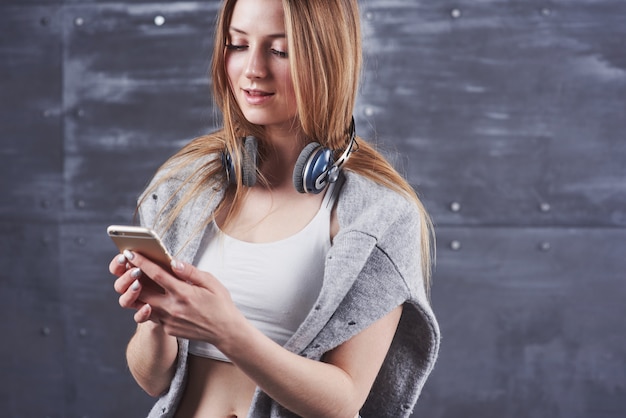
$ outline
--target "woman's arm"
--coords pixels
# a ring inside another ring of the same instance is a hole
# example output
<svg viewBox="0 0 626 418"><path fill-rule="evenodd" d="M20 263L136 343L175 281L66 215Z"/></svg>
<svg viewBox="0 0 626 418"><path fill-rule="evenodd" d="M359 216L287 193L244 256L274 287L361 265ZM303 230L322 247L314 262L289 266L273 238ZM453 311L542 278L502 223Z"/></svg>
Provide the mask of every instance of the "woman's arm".
<svg viewBox="0 0 626 418"><path fill-rule="evenodd" d="M173 378L175 371L178 346L176 338L166 334L161 326L149 321L138 325L137 330L127 346L126 355L128 366L132 375L140 387L151 396L155 397L159 396L168 389Z"/></svg>
<svg viewBox="0 0 626 418"><path fill-rule="evenodd" d="M252 326L239 328L240 333L227 342L223 343L220 348L231 360L254 380L260 388L276 401L291 411L303 417L354 417L362 407L385 358L399 322L403 306L399 306L391 312L351 339L325 355L322 362L310 360L289 352L267 338Z"/></svg>
<svg viewBox="0 0 626 418"><path fill-rule="evenodd" d="M136 275L138 270L132 269L127 269L127 258L121 255L112 260L109 268L112 274L119 276L114 285L115 290L120 294L119 302L122 307L136 309L135 320L139 323L136 332L131 339L127 347L126 354L127 362L131 373L139 385L143 389L150 395L155 397L161 395L169 386L174 375L178 346L176 338L166 333L161 325L147 320L151 313L151 307L138 300L142 287Z"/></svg>
<svg viewBox="0 0 626 418"><path fill-rule="evenodd" d="M252 326L232 302L227 290L213 276L190 265L177 262L174 268L174 276L137 254L131 262L164 289L164 293L145 291L140 297L152 307L150 319L162 323L165 333L179 337L207 341L217 346L236 365L254 380L259 387L273 399L291 411L303 417L354 417L365 401L386 355L400 319L402 307L398 307L365 330L326 355L321 362L304 358L281 347Z"/></svg>

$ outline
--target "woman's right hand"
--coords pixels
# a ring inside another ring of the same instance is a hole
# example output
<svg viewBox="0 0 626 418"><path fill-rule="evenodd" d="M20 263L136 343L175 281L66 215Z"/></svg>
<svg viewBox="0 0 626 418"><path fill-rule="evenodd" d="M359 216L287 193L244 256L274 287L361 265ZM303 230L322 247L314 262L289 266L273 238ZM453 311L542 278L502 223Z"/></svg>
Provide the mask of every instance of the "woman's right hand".
<svg viewBox="0 0 626 418"><path fill-rule="evenodd" d="M158 322L150 321L151 307L139 299L145 285L150 287L151 281L145 275L140 281L141 271L130 264L128 258L123 254L119 254L110 262L109 270L116 278L114 285L115 291L120 294L119 303L122 307L136 310L134 319L138 324L137 330L128 345L126 355L129 368L137 383L151 396L158 396L166 390L169 385L174 374L178 347L175 337L166 334L162 326Z"/></svg>
<svg viewBox="0 0 626 418"><path fill-rule="evenodd" d="M119 254L109 263L109 271L117 278L114 283L114 289L120 295L119 300L120 307L136 310L134 318L137 323L143 323L150 319L151 312L151 307L147 304L143 303L139 298L142 288L144 285L139 279L142 275L140 269L131 265L127 257L123 254Z"/></svg>

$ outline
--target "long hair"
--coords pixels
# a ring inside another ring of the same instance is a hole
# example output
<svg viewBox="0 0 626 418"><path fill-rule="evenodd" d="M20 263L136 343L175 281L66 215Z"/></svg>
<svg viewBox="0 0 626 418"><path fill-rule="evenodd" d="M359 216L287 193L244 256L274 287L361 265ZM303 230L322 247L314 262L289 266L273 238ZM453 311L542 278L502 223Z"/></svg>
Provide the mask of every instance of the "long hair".
<svg viewBox="0 0 626 418"><path fill-rule="evenodd" d="M359 8L356 0L282 0L291 71L297 103L297 121L306 140L319 142L324 147L339 151L347 146L347 132L355 105L362 65L362 55ZM174 176L192 166L197 167L187 178L192 187L184 187L183 196L166 215L165 228L170 226L181 209L198 193L211 193L217 178L222 179L220 158L207 158L226 150L232 157L237 175L236 185L229 189L231 196L227 222L239 211L245 190L240 177L241 156L240 137L251 134L263 139L263 127L249 123L238 106L232 91L226 71L226 45L229 38L229 25L237 0L225 0L217 21L211 70L214 100L222 115L223 127L220 131L197 138L163 164ZM415 203L421 216L421 255L422 269L427 291L430 285L434 235L431 221L422 203L411 186L376 149L358 137L358 152L353 152L344 167L402 194ZM207 224L223 209L220 204L216 213L209 217ZM203 166L194 165L195 161L209 161Z"/></svg>

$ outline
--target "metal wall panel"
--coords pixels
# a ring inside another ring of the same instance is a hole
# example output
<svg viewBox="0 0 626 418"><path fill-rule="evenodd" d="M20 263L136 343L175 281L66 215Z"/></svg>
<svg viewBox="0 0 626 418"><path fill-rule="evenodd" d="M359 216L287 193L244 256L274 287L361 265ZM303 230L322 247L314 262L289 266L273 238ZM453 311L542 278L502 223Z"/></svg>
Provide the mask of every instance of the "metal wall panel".
<svg viewBox="0 0 626 418"><path fill-rule="evenodd" d="M60 278L58 240L63 191L62 172L63 167L61 97L62 46L59 6L46 7L0 7L0 141L0 266L0 333L3 337L0 347L0 409L6 417L47 416L65 416L64 407L66 329L63 294Z"/></svg>
<svg viewBox="0 0 626 418"><path fill-rule="evenodd" d="M446 417L621 417L626 409L624 399L626 372L622 366L626 358L626 326L624 322L626 289L624 285L626 229L604 229L543 227L523 228L510 227L492 228L443 227L438 229L439 258L433 295L433 303L441 321L443 337L440 361L426 386L423 397L418 403L414 416Z"/></svg>
<svg viewBox="0 0 626 418"><path fill-rule="evenodd" d="M433 301L443 333L441 357L417 405L414 417L622 417L626 411L624 300L626 192L626 54L620 43L625 34L626 3L620 0L561 2L362 0L365 70L356 115L358 133L375 141L418 189L435 221L438 235L438 265L435 271ZM9 343L0 344L0 410L8 417L84 417L143 416L152 402L133 382L124 363L124 347L133 329L132 314L119 309L106 264L116 251L104 232L106 224L132 222L135 198L163 160L190 139L217 126L207 73L217 1L196 2L5 0L0 4L0 255L0 313L4 319L0 331Z"/></svg>
<svg viewBox="0 0 626 418"><path fill-rule="evenodd" d="M0 37L0 135L3 141L0 153L0 165L4 168L0 180L0 216L23 220L54 221L58 217L62 187L62 167L63 161L61 111L61 74L62 68L60 11L58 7L3 7L0 22L2 33Z"/></svg>
<svg viewBox="0 0 626 418"><path fill-rule="evenodd" d="M2 256L2 268L0 274L0 332L3 336L3 341L0 345L0 406L4 417L33 417L40 416L65 417L65 390L67 382L65 353L67 348L66 331L65 301L60 279L58 240L58 225L5 220L4 216L0 226L0 252Z"/></svg>
<svg viewBox="0 0 626 418"><path fill-rule="evenodd" d="M112 214L120 220L127 219L128 212L134 208L138 190L145 185L154 171L166 158L190 139L210 130L214 113L211 104L208 71L216 4L208 3L135 4L112 4L93 6L69 6L65 8L66 45L64 75L64 100L67 112L65 135L66 175L70 185L66 213L73 220L110 222ZM159 16L165 22L160 26L154 23Z"/></svg>
<svg viewBox="0 0 626 418"><path fill-rule="evenodd" d="M410 180L420 189L439 223L474 225L563 225L626 226L626 143L623 139L626 89L624 47L615 40L626 38L626 3L619 1L575 1L553 4L542 1L515 2L492 0L478 2L366 1L364 33L369 67L362 97L362 113L372 115L373 129L382 140L391 139L390 152L395 151ZM460 211L449 211L452 202L459 203Z"/></svg>

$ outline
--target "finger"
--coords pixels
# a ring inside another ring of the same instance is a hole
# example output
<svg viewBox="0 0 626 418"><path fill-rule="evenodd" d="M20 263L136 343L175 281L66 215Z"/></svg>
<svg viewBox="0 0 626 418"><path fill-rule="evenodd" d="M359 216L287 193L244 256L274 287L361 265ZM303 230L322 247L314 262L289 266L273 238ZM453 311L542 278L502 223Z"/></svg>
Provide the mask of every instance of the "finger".
<svg viewBox="0 0 626 418"><path fill-rule="evenodd" d="M194 285L199 286L206 287L210 284L207 280L212 277L209 273L203 272L199 270L194 266L190 264L177 260L173 260L171 263L171 267L174 274L181 280Z"/></svg>
<svg viewBox="0 0 626 418"><path fill-rule="evenodd" d="M180 281L175 277L174 277L170 271L155 263L146 257L138 253L129 251L124 251L124 256L135 266L141 269L144 276L146 276L163 289L168 292L175 292L177 286L180 286Z"/></svg>
<svg viewBox="0 0 626 418"><path fill-rule="evenodd" d="M128 260L123 254L119 254L111 261L109 265L109 269L110 273L118 277L122 275L127 270L128 264Z"/></svg>
<svg viewBox="0 0 626 418"><path fill-rule="evenodd" d="M114 283L114 288L117 293L122 294L128 291L129 287L130 287L143 275L140 269L135 267L125 273L117 279Z"/></svg>
<svg viewBox="0 0 626 418"><path fill-rule="evenodd" d="M151 306L149 304L145 304L134 314L134 319L138 324L146 322L150 320L150 316L152 312Z"/></svg>
<svg viewBox="0 0 626 418"><path fill-rule="evenodd" d="M142 289L141 283L137 278L132 284L127 290L127 291L121 294L118 300L120 305L124 308L131 309L137 309L140 307L139 302L139 297L141 293Z"/></svg>

